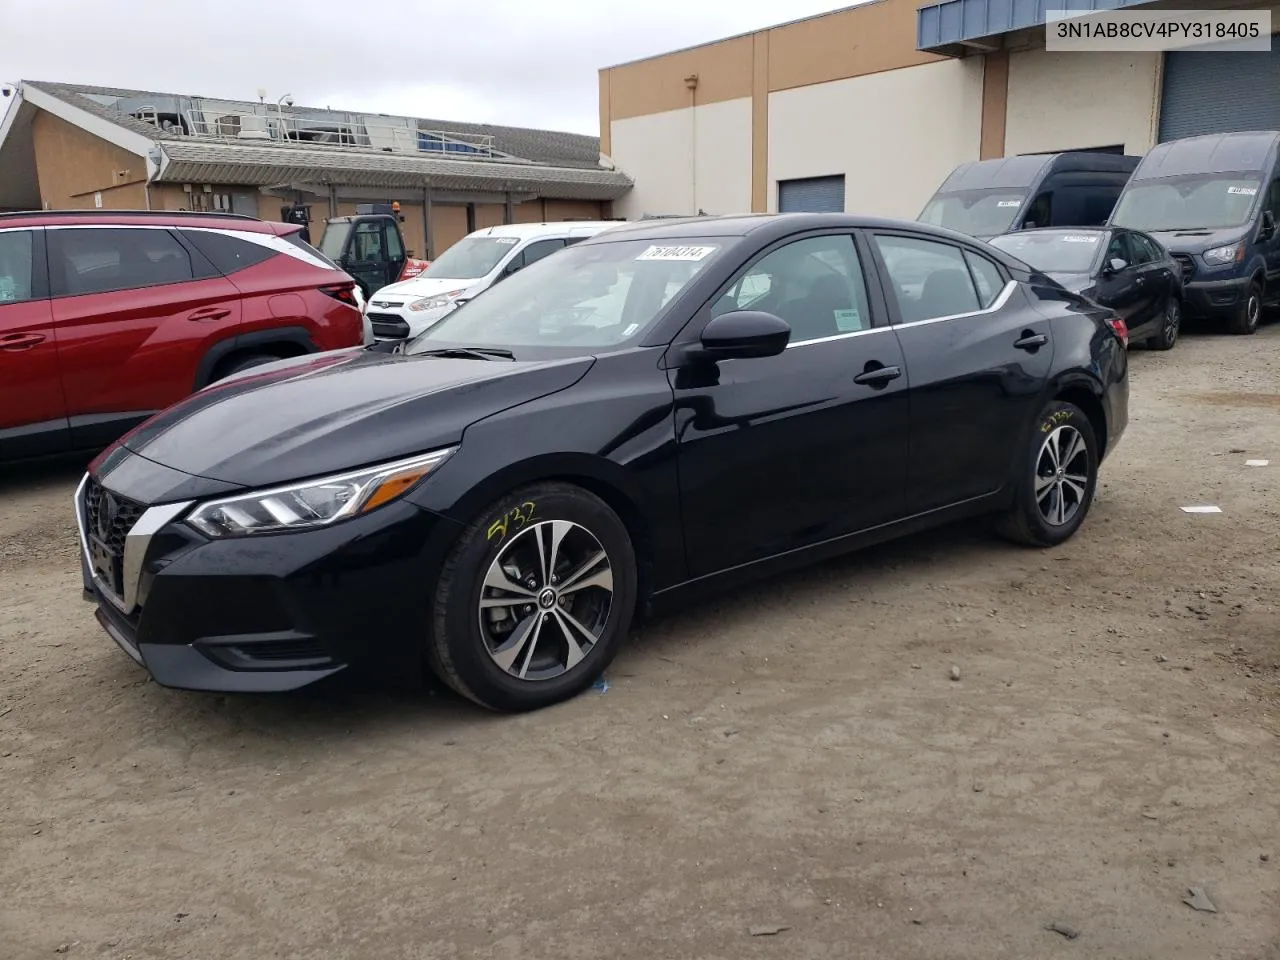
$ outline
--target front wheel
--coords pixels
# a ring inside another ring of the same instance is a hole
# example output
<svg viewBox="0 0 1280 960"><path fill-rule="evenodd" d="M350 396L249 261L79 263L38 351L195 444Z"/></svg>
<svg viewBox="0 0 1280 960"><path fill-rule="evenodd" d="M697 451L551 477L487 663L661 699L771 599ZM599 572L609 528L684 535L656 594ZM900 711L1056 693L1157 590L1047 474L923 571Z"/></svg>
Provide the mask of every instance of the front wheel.
<svg viewBox="0 0 1280 960"><path fill-rule="evenodd" d="M1148 339L1147 344L1149 349L1165 351L1172 349L1178 338L1182 313L1181 304L1178 298L1174 296L1170 296L1165 303L1162 315L1160 332Z"/></svg>
<svg viewBox="0 0 1280 960"><path fill-rule="evenodd" d="M541 708L576 695L596 681L616 653L629 630L637 599L637 573L633 546L625 525L608 505L586 490L564 483L541 483L519 490L495 503L467 527L447 559L436 592L428 660L440 677L460 694L496 711L523 711Z"/></svg>
<svg viewBox="0 0 1280 960"><path fill-rule="evenodd" d="M1095 492L1100 458L1094 429L1081 408L1067 402L1053 401L1044 408L1030 434L1020 465L1015 505L999 522L1000 532L1009 539L1028 545L1046 547L1064 543L1079 529L1089 511Z"/></svg>
<svg viewBox="0 0 1280 960"><path fill-rule="evenodd" d="M1229 321L1229 329L1231 333L1239 335L1251 335L1257 332L1262 312L1263 290L1261 285L1255 280L1250 283L1243 302L1240 306L1232 315Z"/></svg>

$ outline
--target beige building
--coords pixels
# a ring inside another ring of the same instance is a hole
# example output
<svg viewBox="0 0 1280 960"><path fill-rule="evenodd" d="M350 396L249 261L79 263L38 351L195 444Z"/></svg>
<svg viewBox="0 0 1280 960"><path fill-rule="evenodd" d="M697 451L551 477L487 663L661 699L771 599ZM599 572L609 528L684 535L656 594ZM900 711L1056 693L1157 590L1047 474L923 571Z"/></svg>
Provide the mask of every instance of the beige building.
<svg viewBox="0 0 1280 960"><path fill-rule="evenodd" d="M85 209L224 210L280 221L283 206L299 202L311 208L313 242L319 242L325 218L353 214L358 203L399 201L407 247L417 256L434 257L473 229L505 223L597 219L611 215L611 202L631 189L630 178L602 164L598 138L550 131L477 125L130 90L25 81L6 88L0 116L0 209Z"/></svg>
<svg viewBox="0 0 1280 960"><path fill-rule="evenodd" d="M1086 149L1142 154L1159 141L1201 133L1248 129L1280 129L1280 43L1271 52L1061 53L1044 50L1044 3L1033 0L949 0L921 6L918 0L879 1L599 71L601 150L635 181L635 188L614 204L620 216L791 210L835 210L914 219L946 175L961 162L1013 155ZM1167 5L1120 0L1119 6L1156 8ZM1212 0L1197 0L1197 10L1215 6Z"/></svg>

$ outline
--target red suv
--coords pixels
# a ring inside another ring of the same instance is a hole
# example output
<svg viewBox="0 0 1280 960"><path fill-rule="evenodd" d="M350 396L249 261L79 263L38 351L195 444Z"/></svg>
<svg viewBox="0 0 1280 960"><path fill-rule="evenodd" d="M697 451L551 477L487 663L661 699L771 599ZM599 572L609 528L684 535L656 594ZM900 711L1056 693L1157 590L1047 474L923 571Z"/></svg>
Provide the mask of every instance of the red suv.
<svg viewBox="0 0 1280 960"><path fill-rule="evenodd" d="M237 215L169 212L46 211L0 215L0 461L105 446L142 420L212 382L251 366L305 353L359 346L365 339L353 278L300 238L300 227Z"/></svg>

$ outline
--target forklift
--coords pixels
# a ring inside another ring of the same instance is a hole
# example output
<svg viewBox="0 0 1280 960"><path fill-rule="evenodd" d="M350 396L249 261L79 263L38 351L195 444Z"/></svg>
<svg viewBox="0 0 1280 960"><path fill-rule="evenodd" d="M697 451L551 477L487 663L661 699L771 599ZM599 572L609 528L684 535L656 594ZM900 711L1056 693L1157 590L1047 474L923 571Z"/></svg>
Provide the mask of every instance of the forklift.
<svg viewBox="0 0 1280 960"><path fill-rule="evenodd" d="M413 251L406 249L400 225L403 221L398 201L388 204L358 204L356 215L329 219L319 243L320 251L334 261L358 283L366 301L378 290L388 285L417 276L429 265L429 261L413 258ZM307 233L311 217L305 207L297 205L282 210L284 222L299 223Z"/></svg>

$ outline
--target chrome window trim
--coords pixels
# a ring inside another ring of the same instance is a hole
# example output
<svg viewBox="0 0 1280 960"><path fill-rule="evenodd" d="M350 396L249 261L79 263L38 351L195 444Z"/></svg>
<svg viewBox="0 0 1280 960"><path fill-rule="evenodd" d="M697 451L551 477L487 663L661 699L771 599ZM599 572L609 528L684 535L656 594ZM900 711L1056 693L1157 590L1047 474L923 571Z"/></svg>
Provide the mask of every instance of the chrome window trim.
<svg viewBox="0 0 1280 960"><path fill-rule="evenodd" d="M897 329L920 326L964 318L980 316L997 312L1005 306L1018 285L1018 281L1011 280L1006 283L990 306L980 310L910 322L878 326L856 331L824 337L788 343L785 349L813 344L825 343Z"/></svg>
<svg viewBox="0 0 1280 960"><path fill-rule="evenodd" d="M91 474L86 473L77 488L74 497L77 528L83 557L91 578L100 594L126 615L132 614L137 605L143 561L151 540L157 532L192 505L192 500L147 507L125 537L122 565L122 580L123 596L118 596L95 574L88 546L87 521L85 510L85 490Z"/></svg>

